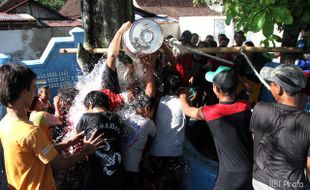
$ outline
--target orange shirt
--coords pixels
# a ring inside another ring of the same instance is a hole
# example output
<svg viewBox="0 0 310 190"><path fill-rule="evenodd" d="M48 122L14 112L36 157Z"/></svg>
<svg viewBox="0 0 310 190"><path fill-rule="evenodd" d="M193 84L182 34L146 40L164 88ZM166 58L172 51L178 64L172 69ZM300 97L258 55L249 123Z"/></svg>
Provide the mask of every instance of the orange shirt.
<svg viewBox="0 0 310 190"><path fill-rule="evenodd" d="M27 190L54 190L56 189L51 167L49 163L56 157L58 153L51 143L47 138L42 129L24 121L4 117L0 123L0 137L4 152L4 158L8 182L10 189Z"/></svg>

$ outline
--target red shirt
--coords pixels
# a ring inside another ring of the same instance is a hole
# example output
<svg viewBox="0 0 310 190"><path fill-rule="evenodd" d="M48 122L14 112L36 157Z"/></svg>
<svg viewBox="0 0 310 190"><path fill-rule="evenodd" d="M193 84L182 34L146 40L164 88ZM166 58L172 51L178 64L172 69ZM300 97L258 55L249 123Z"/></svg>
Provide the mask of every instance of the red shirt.
<svg viewBox="0 0 310 190"><path fill-rule="evenodd" d="M176 60L179 62L176 65L176 69L179 74L180 74L183 81L185 85L188 85L188 82L191 77L191 73L193 69L193 58L191 54L187 54L182 56Z"/></svg>

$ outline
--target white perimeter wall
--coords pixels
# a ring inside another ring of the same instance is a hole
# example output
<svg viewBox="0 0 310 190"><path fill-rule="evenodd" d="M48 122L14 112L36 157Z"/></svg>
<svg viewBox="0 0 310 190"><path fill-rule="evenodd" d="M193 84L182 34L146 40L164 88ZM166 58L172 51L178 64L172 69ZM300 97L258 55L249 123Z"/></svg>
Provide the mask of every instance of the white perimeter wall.
<svg viewBox="0 0 310 190"><path fill-rule="evenodd" d="M207 35L212 35L214 36L216 41L218 42L217 39L218 34L222 33L226 34L226 35L230 40L228 47L229 47L235 44L234 39L234 28L233 23L230 23L230 25L226 25L225 22L226 17L224 16L211 16L207 17L179 17L180 32L179 36L183 31L188 30L189 30L193 33L197 33L200 37L201 40L204 40ZM260 42L265 39L265 38L261 32L256 33L250 32L249 31L246 35L246 41L251 41L253 42L255 46L261 46ZM283 35L276 29L276 25L275 27L274 34L275 34L281 37ZM278 47L282 45L279 43L276 43L277 48ZM269 46L272 46L271 42Z"/></svg>
<svg viewBox="0 0 310 190"><path fill-rule="evenodd" d="M178 22L174 22L172 23L161 23L160 25L163 32L164 37L167 37L169 35L173 35L171 36L178 37L179 35L179 24Z"/></svg>
<svg viewBox="0 0 310 190"><path fill-rule="evenodd" d="M192 17L179 17L180 35L184 30L189 30L193 33L197 33L200 37L201 40L203 41L207 35L214 35L216 42L218 34L224 33L230 39L229 46L233 46L234 27L232 23L230 25L226 25L225 22L226 17L224 16L196 16Z"/></svg>
<svg viewBox="0 0 310 190"><path fill-rule="evenodd" d="M57 28L53 28L38 28L23 30L0 30L0 39L1 43L0 48L0 53L3 53L11 55L12 59L11 61L14 62L18 61L25 60L39 59L45 48L52 37L62 37L70 35L68 33L73 27L61 27Z"/></svg>

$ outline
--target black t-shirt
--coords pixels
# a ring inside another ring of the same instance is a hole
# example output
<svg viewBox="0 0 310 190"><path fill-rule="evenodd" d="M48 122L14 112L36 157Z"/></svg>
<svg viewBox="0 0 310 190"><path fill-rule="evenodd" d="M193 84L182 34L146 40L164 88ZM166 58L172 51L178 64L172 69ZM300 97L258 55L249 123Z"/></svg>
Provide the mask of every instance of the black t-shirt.
<svg viewBox="0 0 310 190"><path fill-rule="evenodd" d="M100 189L108 187L114 188L120 186L123 179L123 171L121 155L121 140L123 132L123 126L119 118L115 113L109 112L100 112L96 113L85 113L81 118L76 128L78 132L85 131L86 138L90 138L96 128L98 130L97 135L104 133L104 138L106 139L103 144L106 148L99 149L88 157L89 169L89 175L86 181L86 186L96 189Z"/></svg>
<svg viewBox="0 0 310 190"><path fill-rule="evenodd" d="M108 63L104 63L105 65L105 67L102 74L102 88L105 88L110 90L115 93L120 93L120 87L118 79L117 73L116 69L114 72L107 64ZM104 60L105 59L100 59L99 62L103 62Z"/></svg>
<svg viewBox="0 0 310 190"><path fill-rule="evenodd" d="M235 102L221 103L209 106L204 106L203 111L204 117L208 125L213 136L219 160L219 172L216 184L216 188L223 189L252 189L251 181L252 177L251 175L253 162L252 156L253 150L252 152L253 143L249 127L251 115L250 106L248 102L241 100Z"/></svg>
<svg viewBox="0 0 310 190"><path fill-rule="evenodd" d="M297 108L277 103L270 103L258 102L255 107L251 120L250 130L254 133L254 157L253 178L277 189L302 189L306 184L306 180L304 172L305 166L306 168L307 157L310 157L310 115Z"/></svg>

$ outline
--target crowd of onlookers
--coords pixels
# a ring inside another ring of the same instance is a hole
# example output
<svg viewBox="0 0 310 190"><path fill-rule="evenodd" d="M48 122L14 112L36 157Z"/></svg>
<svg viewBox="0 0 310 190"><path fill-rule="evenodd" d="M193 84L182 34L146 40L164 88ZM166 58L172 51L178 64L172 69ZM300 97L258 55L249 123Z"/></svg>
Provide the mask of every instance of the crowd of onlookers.
<svg viewBox="0 0 310 190"><path fill-rule="evenodd" d="M179 190L184 189L184 177L191 170L183 156L183 146L188 126L207 126L210 145L206 151L211 152L216 149L216 155L211 158L219 161L219 172L213 189L229 190L272 189L305 189L308 185L310 166L310 115L304 111L310 92L309 74L294 64L281 64L271 62L272 56L268 54L245 52L248 58L270 87L270 92L262 84L248 63L244 55L237 53L220 53L215 56L234 62L233 65L192 53L176 54L168 42L172 36L168 36L159 51L149 55L142 55L132 58L120 51L122 35L132 24L128 22L122 25L110 43L106 57L100 59L98 63L103 65L101 88L87 92L82 104L85 110L79 121L72 120L74 99L79 95L79 90L73 86L61 87L51 103L49 86L41 86L36 91L36 74L24 65L16 64L8 64L0 66L0 102L7 107L7 113L0 123L0 138L4 153L3 158L5 167L8 189L42 189L125 190L156 189ZM225 34L218 35L217 43L213 36L209 35L202 42L197 34L187 30L183 32L179 40L185 47L227 47L230 41ZM234 37L236 46L254 46L253 42L247 41L243 32L238 30ZM142 65L143 77L138 79L134 69ZM126 72L120 73L120 67L125 68ZM187 138L195 144L197 139ZM3 188L7 184L0 181Z"/></svg>

